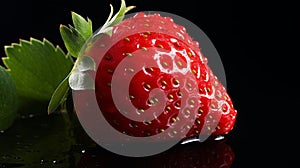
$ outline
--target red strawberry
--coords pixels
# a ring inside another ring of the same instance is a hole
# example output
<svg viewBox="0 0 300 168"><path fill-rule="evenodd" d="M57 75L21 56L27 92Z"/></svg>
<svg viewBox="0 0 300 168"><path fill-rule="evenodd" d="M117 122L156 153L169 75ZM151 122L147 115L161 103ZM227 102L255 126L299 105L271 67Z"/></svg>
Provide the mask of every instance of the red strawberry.
<svg viewBox="0 0 300 168"><path fill-rule="evenodd" d="M212 133L213 136L226 134L233 128L236 117L236 111L233 107L232 102L225 89L208 66L206 57L201 52L199 48L198 42L194 41L187 33L184 27L175 24L171 18L167 17L163 17L158 14L146 15L143 13L138 13L135 17L124 20L119 24L113 27L112 36L104 35L96 41L90 49L88 54L93 58L98 65L95 83L95 90L98 104L104 116L111 125L120 132L133 136L142 137L156 135L168 129L168 136L164 139L173 138L177 135L188 138ZM140 120L136 121L129 117L133 117Z"/></svg>

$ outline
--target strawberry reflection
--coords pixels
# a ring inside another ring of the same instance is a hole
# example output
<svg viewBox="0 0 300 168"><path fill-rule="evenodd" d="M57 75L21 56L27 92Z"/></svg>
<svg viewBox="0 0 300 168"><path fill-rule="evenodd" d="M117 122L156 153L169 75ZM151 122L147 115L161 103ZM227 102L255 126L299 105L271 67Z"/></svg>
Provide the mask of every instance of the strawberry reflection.
<svg viewBox="0 0 300 168"><path fill-rule="evenodd" d="M234 153L230 146L224 141L212 141L201 143L195 142L182 145L178 145L163 153L153 156L141 158L134 158L126 157L114 154L105 150L101 148L97 148L86 150L78 164L78 168L110 167L135 167L164 168L227 168L231 167L235 157Z"/></svg>

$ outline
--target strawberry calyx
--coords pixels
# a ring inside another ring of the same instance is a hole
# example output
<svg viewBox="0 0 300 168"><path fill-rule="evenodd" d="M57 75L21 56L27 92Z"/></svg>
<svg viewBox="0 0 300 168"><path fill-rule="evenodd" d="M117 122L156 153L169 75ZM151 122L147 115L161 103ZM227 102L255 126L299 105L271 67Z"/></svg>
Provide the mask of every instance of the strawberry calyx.
<svg viewBox="0 0 300 168"><path fill-rule="evenodd" d="M90 70L95 71L95 63L93 59L83 54L80 54L77 59L69 75L67 76L69 83L70 88L74 90L79 90L94 89L94 82L87 72L88 71ZM126 7L126 5L125 0L121 0L121 5L119 10L113 17L113 12L114 10L112 5L110 5L111 10L108 18L102 27L95 33L93 37L102 34L106 34L110 36L111 36L113 26L120 23L123 20L126 13L136 7L134 6L130 6ZM83 48L92 44L89 43L82 47Z"/></svg>

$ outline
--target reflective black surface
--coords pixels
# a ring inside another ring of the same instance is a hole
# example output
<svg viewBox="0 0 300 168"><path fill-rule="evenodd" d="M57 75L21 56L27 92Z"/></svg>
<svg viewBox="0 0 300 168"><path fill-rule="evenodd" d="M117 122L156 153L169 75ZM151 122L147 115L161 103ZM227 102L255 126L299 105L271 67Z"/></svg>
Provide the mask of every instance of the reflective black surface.
<svg viewBox="0 0 300 168"><path fill-rule="evenodd" d="M0 133L0 167L18 167L22 168L27 167L71 167L82 168L105 167L119 167L121 162L122 167L143 167L156 168L163 167L169 168L193 167L204 168L208 167L217 168L228 168L234 163L235 157L234 151L226 141L226 139L217 141L213 140L202 143L194 142L183 145L179 144L168 150L160 154L152 156L139 158L121 156L108 151L95 144L84 132L76 119L66 113L62 114L56 114L49 116L37 116L32 114L21 116L13 127L6 131Z"/></svg>
<svg viewBox="0 0 300 168"><path fill-rule="evenodd" d="M51 166L60 167L74 167L76 164L76 159L80 157L80 153L73 149L77 144L75 136L74 124L71 124L68 115L37 116L32 114L28 115L24 115L16 121L14 126L4 132L0 133L0 167L53 167Z"/></svg>

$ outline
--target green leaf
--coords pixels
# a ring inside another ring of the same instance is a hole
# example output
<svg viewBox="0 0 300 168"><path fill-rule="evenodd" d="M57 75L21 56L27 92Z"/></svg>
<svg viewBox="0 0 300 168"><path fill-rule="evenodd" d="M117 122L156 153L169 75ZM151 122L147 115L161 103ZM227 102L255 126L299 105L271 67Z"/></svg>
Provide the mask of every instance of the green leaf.
<svg viewBox="0 0 300 168"><path fill-rule="evenodd" d="M49 103L48 108L48 114L50 114L54 112L60 104L61 104L66 101L67 94L69 90L68 79L68 75L59 85L54 92Z"/></svg>
<svg viewBox="0 0 300 168"><path fill-rule="evenodd" d="M16 89L12 79L8 73L4 68L0 66L0 130L5 130L10 127L13 123L16 117L17 105L17 101L16 103L17 98Z"/></svg>
<svg viewBox="0 0 300 168"><path fill-rule="evenodd" d="M125 0L121 0L121 6L119 10L114 16L111 20L110 22L110 26L113 26L121 22L123 19L126 12L127 11L129 10L126 10L126 7ZM134 7L129 7L132 8Z"/></svg>
<svg viewBox="0 0 300 168"><path fill-rule="evenodd" d="M75 57L78 57L80 53L81 49L84 45L86 41L86 39L80 34L78 30L77 30L71 26L68 28L67 26L61 25L60 28L60 32L65 45L65 46L70 54Z"/></svg>
<svg viewBox="0 0 300 168"><path fill-rule="evenodd" d="M91 37L93 33L92 28L92 21L89 19L86 20L81 16L74 12L72 12L72 19L74 27L70 25L68 27L64 25L61 25L60 28L60 32L65 45L69 53L73 56L77 58L79 56L81 49L84 45L87 40Z"/></svg>
<svg viewBox="0 0 300 168"><path fill-rule="evenodd" d="M4 62L7 67L12 78L16 85L17 93L22 98L22 101L26 101L30 100L42 102L49 102L53 93L62 80L67 76L70 71L72 67L73 63L70 57L66 56L64 52L58 46L56 47L51 43L45 39L41 41L31 38L30 41L20 40L20 44L13 44L10 46L6 46L5 50L7 57L3 59Z"/></svg>
<svg viewBox="0 0 300 168"><path fill-rule="evenodd" d="M92 23L90 19L85 20L83 17L74 12L72 12L72 16L73 24L74 25L76 30L83 36L83 38L87 40L93 33L92 28Z"/></svg>
<svg viewBox="0 0 300 168"><path fill-rule="evenodd" d="M130 7L126 7L125 12L126 13L131 10L135 8L135 6L128 6Z"/></svg>
<svg viewBox="0 0 300 168"><path fill-rule="evenodd" d="M119 11L115 14L113 18L111 18L113 14L113 10L114 10L112 5L110 5L111 9L111 11L107 20L103 26L101 28L96 34L97 35L103 33L110 35L111 35L112 31L112 27L117 24L118 24L123 20L126 13L132 9L136 7L135 6L131 6L127 7L126 6L125 0L121 0L121 5Z"/></svg>

